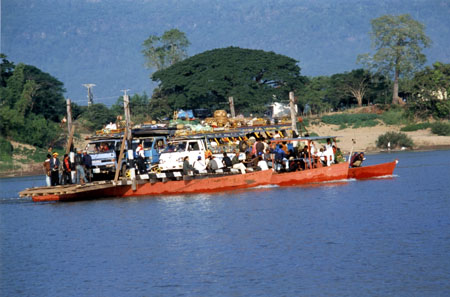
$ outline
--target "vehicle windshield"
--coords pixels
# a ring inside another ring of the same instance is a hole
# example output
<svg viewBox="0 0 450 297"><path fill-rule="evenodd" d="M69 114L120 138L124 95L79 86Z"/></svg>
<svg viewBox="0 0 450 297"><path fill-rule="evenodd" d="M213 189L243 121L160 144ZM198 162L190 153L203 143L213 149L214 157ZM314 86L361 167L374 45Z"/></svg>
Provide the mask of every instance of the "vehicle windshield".
<svg viewBox="0 0 450 297"><path fill-rule="evenodd" d="M181 141L183 142L172 142L168 144L164 151L164 153L172 152L176 152L185 151L186 147L186 141Z"/></svg>
<svg viewBox="0 0 450 297"><path fill-rule="evenodd" d="M95 154L109 152L113 152L115 143L114 141L103 141L101 142L89 143L87 147L87 150L88 154Z"/></svg>

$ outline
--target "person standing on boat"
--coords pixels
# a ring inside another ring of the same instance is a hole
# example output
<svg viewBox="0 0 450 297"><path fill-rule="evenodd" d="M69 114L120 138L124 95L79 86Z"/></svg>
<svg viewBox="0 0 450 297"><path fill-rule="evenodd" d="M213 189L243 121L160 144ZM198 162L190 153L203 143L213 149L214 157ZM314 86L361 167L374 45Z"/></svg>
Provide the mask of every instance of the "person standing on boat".
<svg viewBox="0 0 450 297"><path fill-rule="evenodd" d="M54 151L53 156L50 160L51 179L51 186L54 186L59 185L59 172L60 162L58 158L58 153Z"/></svg>
<svg viewBox="0 0 450 297"><path fill-rule="evenodd" d="M50 163L51 155L49 154L47 154L47 159L44 161L43 166L44 171L46 178L46 184L48 187L51 186L51 170Z"/></svg>
<svg viewBox="0 0 450 297"><path fill-rule="evenodd" d="M91 170L92 166L92 159L90 155L89 154L88 155L86 150L84 150L83 153L83 164L85 171L86 174L89 181L90 183L92 180L92 174Z"/></svg>
<svg viewBox="0 0 450 297"><path fill-rule="evenodd" d="M71 165L68 154L65 154L63 160L63 166L62 183L65 184L70 184L72 183L71 176Z"/></svg>
<svg viewBox="0 0 450 297"><path fill-rule="evenodd" d="M137 160L136 160L138 168L138 170L140 174L144 174L147 173L147 169L145 163L145 156L143 146L141 142L137 147L136 150Z"/></svg>
<svg viewBox="0 0 450 297"><path fill-rule="evenodd" d="M80 148L78 151L77 149L77 153L75 156L75 166L77 174L76 179L76 183L79 184L83 184L87 182L83 165L83 159Z"/></svg>
<svg viewBox="0 0 450 297"><path fill-rule="evenodd" d="M262 155L264 152L265 147L264 143L263 143L261 138L258 138L258 139L255 145L255 155L259 156L261 152Z"/></svg>

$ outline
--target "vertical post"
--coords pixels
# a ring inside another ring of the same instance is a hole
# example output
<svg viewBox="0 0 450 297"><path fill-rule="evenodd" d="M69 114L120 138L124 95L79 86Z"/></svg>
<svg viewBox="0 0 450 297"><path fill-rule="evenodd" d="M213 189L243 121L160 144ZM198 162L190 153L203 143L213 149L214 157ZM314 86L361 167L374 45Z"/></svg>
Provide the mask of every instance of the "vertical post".
<svg viewBox="0 0 450 297"><path fill-rule="evenodd" d="M71 101L68 97L68 99L66 99L67 109L67 120L68 128L69 134L72 129L72 118L71 105Z"/></svg>
<svg viewBox="0 0 450 297"><path fill-rule="evenodd" d="M127 136L127 140L131 141L131 136L132 136L130 132L130 121L131 121L130 117L131 117L129 105L129 97L126 93L126 91L125 90L125 95L123 96L124 106L124 111L126 123Z"/></svg>
<svg viewBox="0 0 450 297"><path fill-rule="evenodd" d="M227 99L229 100L230 108L231 117L234 118L235 118L234 100L232 96L231 96Z"/></svg>
<svg viewBox="0 0 450 297"><path fill-rule="evenodd" d="M125 137L123 138L127 140L127 149L128 163L130 170L131 179L135 179L135 172L133 156L132 141L132 135L130 126L131 118L129 103L129 97L127 94L127 90L122 90L124 93L123 99L124 101L124 109L126 124L126 128L125 135L127 135L126 139Z"/></svg>
<svg viewBox="0 0 450 297"><path fill-rule="evenodd" d="M127 131L126 129L122 140L119 156L118 161L116 165L116 170L114 180L114 184L116 184L118 180L121 169L122 169L121 166L123 156L125 147L125 142L127 138Z"/></svg>
<svg viewBox="0 0 450 297"><path fill-rule="evenodd" d="M296 122L296 116L295 99L294 92L290 91L292 92L289 92L290 111L291 117L291 123L292 130L296 132L297 136L298 134Z"/></svg>

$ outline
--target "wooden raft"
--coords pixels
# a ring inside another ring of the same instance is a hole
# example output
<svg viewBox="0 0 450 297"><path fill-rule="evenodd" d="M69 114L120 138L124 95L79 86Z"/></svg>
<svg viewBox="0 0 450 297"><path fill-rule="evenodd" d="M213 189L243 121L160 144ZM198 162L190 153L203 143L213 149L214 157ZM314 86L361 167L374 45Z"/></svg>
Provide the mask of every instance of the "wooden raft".
<svg viewBox="0 0 450 297"><path fill-rule="evenodd" d="M91 191L109 188L116 187L111 181L100 181L98 182L88 183L84 185L70 184L72 185L62 185L47 187L42 187L28 188L24 190L19 193L20 197L28 197L48 195L72 194ZM121 181L117 185L127 184L127 182Z"/></svg>

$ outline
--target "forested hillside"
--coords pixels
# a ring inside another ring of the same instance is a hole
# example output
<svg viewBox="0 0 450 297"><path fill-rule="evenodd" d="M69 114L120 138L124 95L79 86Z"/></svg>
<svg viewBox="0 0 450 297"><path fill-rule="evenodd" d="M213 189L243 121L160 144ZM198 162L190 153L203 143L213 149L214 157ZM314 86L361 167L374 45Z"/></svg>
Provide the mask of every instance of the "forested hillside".
<svg viewBox="0 0 450 297"><path fill-rule="evenodd" d="M108 1L104 0L8 0L2 2L1 52L5 53L10 60L33 65L51 74L64 83L67 90L66 96L81 104L86 104L86 91L82 83L95 83L94 94L98 102L110 105L117 100L121 89L130 88L132 93L150 92L153 86L149 77L153 70L144 69L144 59L141 52L143 41L151 34L159 35L173 27L185 32L191 44L188 50L190 56L212 49L233 46L270 51L298 60L302 70L301 74L310 76L327 75L351 70L358 67L355 63L357 55L370 51L370 20L381 15L410 13L412 17L425 25L427 34L433 41L433 46L425 51L429 64L438 61L446 63L450 62L450 2L446 0L363 1L359 0L331 1L299 0L246 0L215 1L205 0Z"/></svg>

